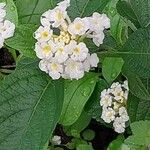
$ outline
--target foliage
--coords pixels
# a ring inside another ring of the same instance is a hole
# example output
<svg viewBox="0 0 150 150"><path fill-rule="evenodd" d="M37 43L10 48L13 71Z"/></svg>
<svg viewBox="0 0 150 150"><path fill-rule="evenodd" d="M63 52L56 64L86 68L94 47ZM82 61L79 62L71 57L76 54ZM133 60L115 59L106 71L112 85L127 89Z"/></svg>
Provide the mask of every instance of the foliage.
<svg viewBox="0 0 150 150"><path fill-rule="evenodd" d="M87 128L92 118L105 125L101 118L100 97L100 93L115 81L123 81L126 77L128 80L130 92L127 103L127 107L131 125L130 126L133 134L126 139L121 135L109 145L108 150L146 150L150 140L149 129L150 121L150 81L149 83L150 74L150 0L71 0L71 5L68 11L72 20L77 17L83 17L90 16L94 12L106 13L109 17L111 21L111 28L105 31L106 35L104 42L100 47L96 47L91 40L84 41L88 46L91 52L96 52L100 59L99 67L89 73L79 80L61 80L53 81L50 77L43 73L38 69L38 60L35 55L34 48L35 44L34 33L40 23L40 17L46 10L54 8L60 0L0 0L7 3L7 14L6 18L13 22L16 26L15 35L11 38L6 40L4 48L9 50L13 57L16 65L15 69L9 68L6 69L0 66L0 149L5 150L19 150L42 150L53 134L55 128L58 123L62 125L66 135L73 137L71 142L65 145L67 147L71 149L84 150L93 150L91 142L94 138L94 133ZM49 145L46 145L46 150Z"/></svg>

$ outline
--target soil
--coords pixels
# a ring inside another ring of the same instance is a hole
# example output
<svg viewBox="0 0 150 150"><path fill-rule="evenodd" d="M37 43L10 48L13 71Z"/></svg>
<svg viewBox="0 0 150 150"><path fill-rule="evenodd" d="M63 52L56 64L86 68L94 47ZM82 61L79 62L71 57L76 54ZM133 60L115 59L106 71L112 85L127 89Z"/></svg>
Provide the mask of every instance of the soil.
<svg viewBox="0 0 150 150"><path fill-rule="evenodd" d="M2 49L4 48L0 49L0 68L2 66L13 65L14 61L13 57L11 55L7 49Z"/></svg>

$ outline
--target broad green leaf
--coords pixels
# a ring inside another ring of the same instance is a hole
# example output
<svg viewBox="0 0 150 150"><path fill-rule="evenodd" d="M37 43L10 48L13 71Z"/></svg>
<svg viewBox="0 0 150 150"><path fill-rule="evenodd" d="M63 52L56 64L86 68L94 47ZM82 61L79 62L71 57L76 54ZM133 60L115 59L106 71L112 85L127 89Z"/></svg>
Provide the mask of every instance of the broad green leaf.
<svg viewBox="0 0 150 150"><path fill-rule="evenodd" d="M78 119L73 125L64 127L65 133L69 136L73 136L79 138L80 138L80 132L84 130L89 124L91 120L91 118L84 110L81 115Z"/></svg>
<svg viewBox="0 0 150 150"><path fill-rule="evenodd" d="M117 139L116 139L110 143L107 149L108 150L123 150L122 147L123 142L124 144L124 137L122 136L118 136Z"/></svg>
<svg viewBox="0 0 150 150"><path fill-rule="evenodd" d="M68 9L68 14L71 18L72 19L76 18L77 17L87 17L92 15L92 13L97 12L102 12L104 8L105 8L107 4L110 0L71 0L71 5Z"/></svg>
<svg viewBox="0 0 150 150"><path fill-rule="evenodd" d="M103 122L101 118L101 114L100 99L100 95L103 90L108 87L108 85L105 80L101 79L99 79L99 80L96 85L96 86L92 94L85 107L85 111L93 118L100 122Z"/></svg>
<svg viewBox="0 0 150 150"><path fill-rule="evenodd" d="M147 101L147 100L140 99L136 97L131 94L130 93L128 99L127 104L128 112L130 119L131 122L133 122L141 120L150 120L150 100Z"/></svg>
<svg viewBox="0 0 150 150"><path fill-rule="evenodd" d="M11 38L7 40L6 41L6 45L12 48L17 50L22 54L25 56L33 58L35 57L35 54L34 49L36 41L33 37L33 33L34 33L37 27L38 26L27 24L25 25L20 25L16 28L15 35Z"/></svg>
<svg viewBox="0 0 150 150"><path fill-rule="evenodd" d="M36 24L40 24L40 17L43 13L49 9L50 9L54 8L58 1L59 2L62 0L17 0L16 3L16 5L18 10L19 18L19 22L25 24L31 23Z"/></svg>
<svg viewBox="0 0 150 150"><path fill-rule="evenodd" d="M124 17L125 17L135 24L139 29L140 25L142 27L147 27L150 23L150 0L132 0L128 1L128 2L124 0L122 1L120 0L117 5L117 9L120 14ZM129 11L126 11L127 10Z"/></svg>
<svg viewBox="0 0 150 150"><path fill-rule="evenodd" d="M57 81L52 81L49 77L42 73L37 69L29 68L27 69L19 69L17 70L6 78L0 84L0 143L0 149L3 150L41 150L49 139L50 138L58 120L61 112L63 100L63 83L61 80Z"/></svg>
<svg viewBox="0 0 150 150"><path fill-rule="evenodd" d="M77 120L80 116L82 112L84 107L92 93L95 87L96 83L98 79L98 75L94 73L90 73L86 75L81 79L79 80L75 80L71 81L69 80L67 81L66 79L65 86L64 100L63 109L62 111L60 123L64 125L64 126L68 126L71 125L77 121Z"/></svg>
<svg viewBox="0 0 150 150"><path fill-rule="evenodd" d="M92 145L85 144L81 144L79 145L78 145L76 149L79 150L93 150Z"/></svg>
<svg viewBox="0 0 150 150"><path fill-rule="evenodd" d="M36 68L39 68L39 59L37 58L35 59L26 57L22 56L24 57L19 58L16 63L17 67L17 69L24 69L31 68L29 69L34 68L32 69Z"/></svg>
<svg viewBox="0 0 150 150"><path fill-rule="evenodd" d="M119 51L115 53L118 54L124 59L125 63L125 67L132 72L133 72L139 76L142 77L150 77L150 57L150 27L143 29L139 29L134 33L132 34L128 40L124 45Z"/></svg>
<svg viewBox="0 0 150 150"><path fill-rule="evenodd" d="M116 7L119 14L124 17L131 21L133 23L138 27L140 27L140 25L138 21L137 17L132 8L130 4L131 3L126 2L128 1L123 1L119 0L117 4L117 7Z"/></svg>
<svg viewBox="0 0 150 150"><path fill-rule="evenodd" d="M13 1L14 0L6 0L7 3L6 8L7 13L6 18L7 19L12 22L16 25L18 24L18 16L17 9Z"/></svg>
<svg viewBox="0 0 150 150"><path fill-rule="evenodd" d="M118 76L121 72L123 64L124 64L124 62L122 58L112 57L106 57L103 62L102 65L102 72L104 77L107 81L108 83L112 83Z"/></svg>
<svg viewBox="0 0 150 150"><path fill-rule="evenodd" d="M146 146L144 147L147 148L148 148L148 146L150 142L150 127L149 129L150 125L150 121L138 121L140 122L135 122L131 124L131 129L133 133L133 135L128 137L125 141L125 144L132 145Z"/></svg>
<svg viewBox="0 0 150 150"><path fill-rule="evenodd" d="M129 88L131 93L137 97L142 99L145 100L150 100L150 93L149 93L150 91L148 89L150 85L149 86L149 81L148 79L144 79L144 80L135 74L133 73L129 70L127 69L129 68L124 69L126 68L123 68L124 76L126 76L128 80ZM144 81L147 80L146 82Z"/></svg>
<svg viewBox="0 0 150 150"><path fill-rule="evenodd" d="M133 10L136 15L139 22L142 27L147 27L150 23L150 0L130 0L130 3Z"/></svg>
<svg viewBox="0 0 150 150"><path fill-rule="evenodd" d="M17 9L15 5L13 0L0 0L0 3L3 2L7 3L6 4L6 19L12 22L16 25L18 24L18 16Z"/></svg>
<svg viewBox="0 0 150 150"><path fill-rule="evenodd" d="M118 13L116 7L116 3L117 5L118 0L112 0L114 1L110 1L105 9L105 11L104 11L108 16L109 17L111 22L111 26L110 31L112 36L116 41L118 45L120 45L124 44L125 40L126 42L127 37L126 32L127 28L127 24L126 24Z"/></svg>

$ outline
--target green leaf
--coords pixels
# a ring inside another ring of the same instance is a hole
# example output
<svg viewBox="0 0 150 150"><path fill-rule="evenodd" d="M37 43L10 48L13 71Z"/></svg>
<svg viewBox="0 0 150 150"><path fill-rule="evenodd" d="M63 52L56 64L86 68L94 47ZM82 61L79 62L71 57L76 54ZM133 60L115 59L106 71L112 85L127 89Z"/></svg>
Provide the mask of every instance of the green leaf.
<svg viewBox="0 0 150 150"><path fill-rule="evenodd" d="M84 140L88 141L92 141L95 137L95 132L93 130L89 129L85 130L82 134L82 135L84 139Z"/></svg>
<svg viewBox="0 0 150 150"><path fill-rule="evenodd" d="M120 52L115 52L115 53L120 55L124 60L125 62L124 66L129 70L134 73L141 77L150 77L150 57L150 27L143 29L139 29L134 33L132 34L128 40L124 45L119 51Z"/></svg>
<svg viewBox="0 0 150 150"><path fill-rule="evenodd" d="M6 41L6 45L12 48L17 50L22 54L25 56L33 58L35 57L35 54L34 49L36 40L33 38L33 34L35 31L37 27L38 26L27 24L25 25L20 25L16 28L15 35L11 38L7 40Z"/></svg>
<svg viewBox="0 0 150 150"><path fill-rule="evenodd" d="M59 2L62 0L17 0L16 3L17 8L18 10L19 18L19 22L23 24L33 23L34 24L38 24L39 26L40 22L40 18L43 13L49 9L50 9L54 8L58 1Z"/></svg>
<svg viewBox="0 0 150 150"><path fill-rule="evenodd" d="M92 93L95 87L96 83L98 79L98 75L94 73L90 73L86 75L81 79L79 80L75 80L71 81L69 80L67 81L66 79L65 86L65 91L63 109L62 111L60 123L64 125L64 126L68 126L71 125L77 121L77 120L80 116L82 112L84 107Z"/></svg>
<svg viewBox="0 0 150 150"><path fill-rule="evenodd" d="M47 76L37 69L28 68L26 69L19 69L10 75L3 81L0 84L0 143L0 149L5 150L9 150L10 148L16 150L41 150L49 139L50 138L58 120L61 112L63 100L63 83L61 80L57 81L53 81Z"/></svg>
<svg viewBox="0 0 150 150"><path fill-rule="evenodd" d="M123 64L124 64L124 62L122 58L112 57L106 57L103 62L102 65L102 72L104 77L107 81L108 83L112 83L118 76L121 72Z"/></svg>
<svg viewBox="0 0 150 150"><path fill-rule="evenodd" d="M85 111L93 118L97 120L98 122L102 122L101 115L100 99L100 95L103 90L108 87L108 85L105 80L101 79L98 80L100 81L98 81L94 90L85 107Z"/></svg>
<svg viewBox="0 0 150 150"><path fill-rule="evenodd" d="M92 145L85 144L81 144L77 146L77 150L93 150Z"/></svg>
<svg viewBox="0 0 150 150"><path fill-rule="evenodd" d="M140 26L143 27L147 27L150 23L150 1L148 0L134 0L128 1L128 2L124 0L125 1L122 1L120 0L117 5L117 9L121 16L125 17L131 21L133 23L139 28ZM127 10L129 11L126 11Z"/></svg>
<svg viewBox="0 0 150 150"><path fill-rule="evenodd" d="M131 94L130 93L128 99L127 104L128 112L130 119L131 122L133 122L141 120L150 120L150 99L149 101L141 99L140 99L136 97Z"/></svg>
<svg viewBox="0 0 150 150"><path fill-rule="evenodd" d="M18 15L16 6L13 1L14 0L6 0L7 3L6 8L7 13L6 18L7 19L12 22L16 25L18 24Z"/></svg>
<svg viewBox="0 0 150 150"><path fill-rule="evenodd" d="M118 0L112 0L114 1L110 1L105 9L104 13L105 12L107 14L110 19L111 26L110 31L112 36L116 41L118 45L123 45L127 38L126 32L127 28L127 24L126 24L118 13L116 7L116 3L117 5Z"/></svg>
<svg viewBox="0 0 150 150"><path fill-rule="evenodd" d="M64 127L65 131L66 134L70 136L74 136L75 137L80 138L80 132L84 130L89 124L91 120L91 117L88 115L87 114L84 110L81 115L78 119L73 125Z"/></svg>
<svg viewBox="0 0 150 150"><path fill-rule="evenodd" d="M75 148L79 145L83 145L81 144L86 145L87 145L87 142L79 138L74 138L70 141L72 142L67 143L67 146L66 144L67 148L72 149L77 149Z"/></svg>
<svg viewBox="0 0 150 150"><path fill-rule="evenodd" d="M123 150L122 147L123 142L124 144L124 137L122 136L118 136L117 139L116 139L110 143L107 149L108 150Z"/></svg>
<svg viewBox="0 0 150 150"><path fill-rule="evenodd" d="M123 1L119 0L116 7L119 14L124 17L131 21L133 23L138 27L140 27L140 25L138 21L137 17L132 8L130 4L131 3L126 2L128 1ZM129 11L126 11L127 10Z"/></svg>
<svg viewBox="0 0 150 150"><path fill-rule="evenodd" d="M125 141L125 144L132 145L146 146L144 147L146 148L147 146L147 149L150 142L150 127L149 129L150 125L150 121L138 121L140 122L135 122L131 124L131 129L133 133L133 135L128 137Z"/></svg>
<svg viewBox="0 0 150 150"><path fill-rule="evenodd" d="M92 13L97 12L102 12L102 10L106 7L107 3L111 0L71 0L71 5L68 9L68 13L71 18L71 19L75 19L77 17L87 17L92 15Z"/></svg>
<svg viewBox="0 0 150 150"><path fill-rule="evenodd" d="M139 22L142 27L147 27L150 23L150 0L131 0L130 3L133 10L136 15Z"/></svg>
<svg viewBox="0 0 150 150"><path fill-rule="evenodd" d="M129 86L130 92L137 97L142 99L145 100L150 100L150 93L149 93L150 91L148 91L149 85L149 81L148 79L144 79L144 80L140 78L140 77L133 73L129 70L127 69L129 68L124 69L126 68L123 68L124 75L127 77ZM146 82L144 81L147 80Z"/></svg>

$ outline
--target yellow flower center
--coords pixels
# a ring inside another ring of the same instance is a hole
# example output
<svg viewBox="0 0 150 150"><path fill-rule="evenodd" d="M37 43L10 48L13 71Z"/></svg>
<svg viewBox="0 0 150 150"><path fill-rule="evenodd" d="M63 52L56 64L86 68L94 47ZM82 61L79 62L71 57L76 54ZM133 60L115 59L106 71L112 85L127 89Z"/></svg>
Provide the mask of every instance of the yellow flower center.
<svg viewBox="0 0 150 150"><path fill-rule="evenodd" d="M43 31L45 32L42 32L41 36L43 37L41 38L45 38L44 39L48 37L49 35L48 31Z"/></svg>
<svg viewBox="0 0 150 150"><path fill-rule="evenodd" d="M56 63L52 63L51 65L51 69L55 71L58 70L58 65Z"/></svg>
<svg viewBox="0 0 150 150"><path fill-rule="evenodd" d="M75 26L76 31L77 30L81 30L82 27L83 29L83 25L80 23L76 23Z"/></svg>
<svg viewBox="0 0 150 150"><path fill-rule="evenodd" d="M79 54L80 52L80 48L75 48L74 51L75 54Z"/></svg>
<svg viewBox="0 0 150 150"><path fill-rule="evenodd" d="M58 10L56 13L56 17L55 15L57 21L59 21L63 18L63 14Z"/></svg>
<svg viewBox="0 0 150 150"><path fill-rule="evenodd" d="M43 48L43 52L46 54L50 52L51 52L52 49L51 46L48 45Z"/></svg>
<svg viewBox="0 0 150 150"><path fill-rule="evenodd" d="M56 39L60 42L65 42L63 43L68 44L69 43L71 39L71 35L67 32L63 31L61 31L59 37Z"/></svg>
<svg viewBox="0 0 150 150"><path fill-rule="evenodd" d="M64 50L64 48L60 48L62 47L58 48L58 52L62 53Z"/></svg>
<svg viewBox="0 0 150 150"><path fill-rule="evenodd" d="M109 117L110 117L114 114L112 112L108 112L106 116Z"/></svg>

